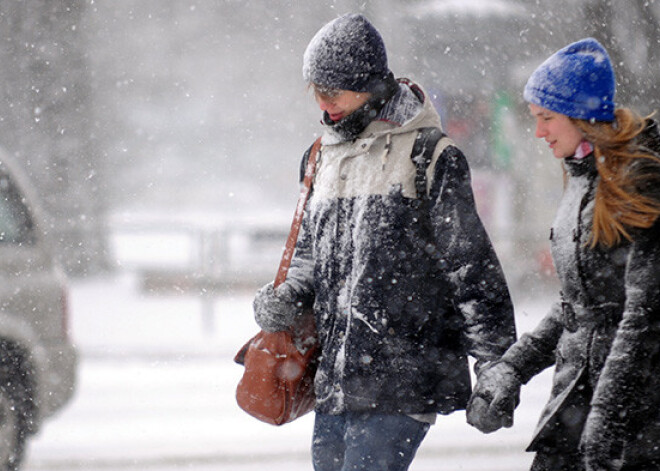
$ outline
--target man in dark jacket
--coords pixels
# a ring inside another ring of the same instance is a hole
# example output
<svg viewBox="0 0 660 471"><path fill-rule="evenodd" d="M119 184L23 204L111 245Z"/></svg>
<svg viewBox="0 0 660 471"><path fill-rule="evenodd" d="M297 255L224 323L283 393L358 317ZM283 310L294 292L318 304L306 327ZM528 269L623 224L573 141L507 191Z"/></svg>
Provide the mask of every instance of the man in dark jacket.
<svg viewBox="0 0 660 471"><path fill-rule="evenodd" d="M312 304L322 353L314 385L317 399L313 451L315 470L406 470L437 413L446 414L465 408L471 392L467 355L473 355L478 367L497 358L516 340L512 306L502 269L475 209L467 162L458 148L440 132L440 118L421 87L403 79L396 80L388 68L384 42L375 28L361 15L345 15L324 26L311 41L304 55L303 73L323 113L324 132L313 187L287 281L274 291L271 284L261 289L254 300L256 320L265 331L287 330L296 324L306 307ZM426 137L430 128L439 138L415 159L415 142Z"/></svg>

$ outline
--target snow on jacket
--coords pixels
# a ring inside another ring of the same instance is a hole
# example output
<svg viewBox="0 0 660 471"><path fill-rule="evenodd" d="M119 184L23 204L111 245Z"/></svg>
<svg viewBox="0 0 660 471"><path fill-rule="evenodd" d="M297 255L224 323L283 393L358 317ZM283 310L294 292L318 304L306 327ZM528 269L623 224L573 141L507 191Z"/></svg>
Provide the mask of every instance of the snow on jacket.
<svg viewBox="0 0 660 471"><path fill-rule="evenodd" d="M595 189L599 179L593 153L583 159L565 158L569 178L551 232L552 252L563 294L562 302L555 304L550 312L534 331L526 334L504 355L503 360L514 366L525 382L545 368L556 363L551 397L543 411L529 451L576 451L580 442L584 424L593 406L608 417L608 432L621 439L624 447L624 461L629 465L660 458L660 353L660 219L651 229L635 231L634 242L624 242L613 248L589 248L588 241L592 221ZM648 126L642 138L647 146L657 152L660 147L660 139L655 123ZM647 188L646 194L660 201L656 180L656 188ZM647 165L647 171L660 172L657 168Z"/></svg>
<svg viewBox="0 0 660 471"><path fill-rule="evenodd" d="M402 84L402 90L422 102L413 118L401 123L374 119L355 140L343 141L327 131L323 136L313 188L288 280L314 299L314 310L322 353L315 383L318 412L335 414L350 411L372 411L413 414L448 413L465 407L471 391L467 354L474 356L480 363L498 358L516 340L512 306L502 269L475 209L468 166L463 154L446 137L439 142L427 171L428 196L421 200L416 198L415 183L416 169L410 154L420 127L441 126L437 113L419 86ZM391 115L406 115L406 110L395 110Z"/></svg>

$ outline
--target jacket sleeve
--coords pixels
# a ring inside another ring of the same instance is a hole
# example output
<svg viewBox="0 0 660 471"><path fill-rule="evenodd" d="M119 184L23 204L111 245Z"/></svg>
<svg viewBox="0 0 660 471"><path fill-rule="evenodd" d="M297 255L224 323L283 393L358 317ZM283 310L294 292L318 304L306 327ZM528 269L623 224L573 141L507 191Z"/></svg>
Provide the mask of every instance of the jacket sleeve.
<svg viewBox="0 0 660 471"><path fill-rule="evenodd" d="M620 408L634 407L636 401L644 400L644 395L641 391L650 374L655 374L651 362L657 362L660 349L660 264L660 217L652 228L638 232L627 262L625 278L626 301L623 315L594 393L592 406L607 418L607 426L616 428L622 426L621 422L626 415Z"/></svg>
<svg viewBox="0 0 660 471"><path fill-rule="evenodd" d="M304 305L311 306L314 296L314 277L313 279L314 267L312 237L312 233L310 229L310 221L309 212L306 210L304 214L302 225L299 235L294 254L285 283L290 284L292 289L298 294L300 302Z"/></svg>
<svg viewBox="0 0 660 471"><path fill-rule="evenodd" d="M522 383L526 383L534 376L555 363L557 346L563 330L563 325L561 321L561 303L555 303L550 311L532 331L523 334L515 344L511 346L501 359L512 366L516 371Z"/></svg>
<svg viewBox="0 0 660 471"><path fill-rule="evenodd" d="M430 190L431 215L438 260L448 277L454 307L463 318L467 352L477 360L477 369L484 362L498 359L515 340L516 336L512 303L502 268L483 225L477 213L472 191L469 167L462 151L451 145L444 149L433 170L433 178Z"/></svg>

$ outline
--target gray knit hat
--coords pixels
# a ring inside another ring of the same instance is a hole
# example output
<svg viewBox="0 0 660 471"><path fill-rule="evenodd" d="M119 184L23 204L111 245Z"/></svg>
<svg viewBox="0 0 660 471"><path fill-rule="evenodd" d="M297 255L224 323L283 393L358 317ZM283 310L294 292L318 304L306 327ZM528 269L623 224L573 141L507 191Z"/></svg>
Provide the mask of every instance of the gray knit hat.
<svg viewBox="0 0 660 471"><path fill-rule="evenodd" d="M386 49L382 37L376 29L362 14L347 14L330 22L320 29L310 42L304 54L303 63L303 77L306 82L330 88L360 92L369 92L391 74L388 68Z"/></svg>

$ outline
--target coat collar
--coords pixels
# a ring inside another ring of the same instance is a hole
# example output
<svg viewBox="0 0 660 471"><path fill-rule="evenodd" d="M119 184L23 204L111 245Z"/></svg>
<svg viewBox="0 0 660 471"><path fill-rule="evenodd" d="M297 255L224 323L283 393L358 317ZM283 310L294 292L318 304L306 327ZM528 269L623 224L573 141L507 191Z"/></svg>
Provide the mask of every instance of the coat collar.
<svg viewBox="0 0 660 471"><path fill-rule="evenodd" d="M383 108L377 117L357 136L357 140L372 140L385 134L396 134L409 132L413 129L430 126L441 128L440 119L433 105L422 87L406 79L399 79L400 90ZM327 126L321 140L324 146L341 144L345 141L334 134Z"/></svg>
<svg viewBox="0 0 660 471"><path fill-rule="evenodd" d="M566 169L570 176L595 175L597 171L594 153L593 151L584 157L579 159L572 157L568 157L564 159L564 164Z"/></svg>

